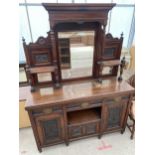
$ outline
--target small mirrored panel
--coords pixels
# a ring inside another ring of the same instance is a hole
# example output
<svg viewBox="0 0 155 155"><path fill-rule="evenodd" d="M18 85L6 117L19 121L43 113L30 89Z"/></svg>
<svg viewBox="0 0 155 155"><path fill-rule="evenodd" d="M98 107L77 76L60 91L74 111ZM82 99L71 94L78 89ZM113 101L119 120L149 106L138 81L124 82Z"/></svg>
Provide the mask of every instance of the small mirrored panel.
<svg viewBox="0 0 155 155"><path fill-rule="evenodd" d="M43 51L37 51L33 50L31 51L32 53L32 63L34 66L47 65L51 64L51 59L50 61L51 58L49 53L51 52L44 50L45 51L41 50Z"/></svg>
<svg viewBox="0 0 155 155"><path fill-rule="evenodd" d="M51 73L39 73L38 75L37 73L38 82L40 83L44 82L48 82L52 81Z"/></svg>
<svg viewBox="0 0 155 155"><path fill-rule="evenodd" d="M46 88L41 88L40 90L40 94L41 96L52 95L54 94L54 91L52 87L48 87Z"/></svg>
<svg viewBox="0 0 155 155"><path fill-rule="evenodd" d="M71 79L75 78L92 76L93 65L94 47L94 38L95 32L93 31L76 31L72 32L60 32L58 33L59 43L59 54L60 58L61 68L62 79Z"/></svg>
<svg viewBox="0 0 155 155"><path fill-rule="evenodd" d="M48 62L48 55L46 54L37 54L39 55L35 55L35 59L36 63L40 63L38 64L43 63L44 63Z"/></svg>
<svg viewBox="0 0 155 155"><path fill-rule="evenodd" d="M114 47L110 48L105 48L103 53L103 57L106 58L111 58L115 57L116 49L117 48L112 48Z"/></svg>

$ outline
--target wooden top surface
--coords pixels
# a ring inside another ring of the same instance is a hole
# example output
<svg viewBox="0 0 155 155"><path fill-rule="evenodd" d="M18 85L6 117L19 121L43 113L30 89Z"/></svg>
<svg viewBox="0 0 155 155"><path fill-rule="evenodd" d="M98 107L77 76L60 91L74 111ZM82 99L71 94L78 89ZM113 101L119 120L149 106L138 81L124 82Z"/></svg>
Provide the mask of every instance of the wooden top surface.
<svg viewBox="0 0 155 155"><path fill-rule="evenodd" d="M35 92L29 94L27 98L26 105L26 109L32 109L38 107L51 105L60 104L64 104L71 103L74 101L78 101L82 99L84 100L82 101L88 100L89 97L90 101L92 99L100 98L117 95L121 94L132 93L134 92L134 88L131 87L128 83L124 81L120 82L115 78L111 78L111 79L104 79L102 85L98 84L96 85L94 84L94 80L73 83L65 84L59 89L53 89L52 87L40 88Z"/></svg>

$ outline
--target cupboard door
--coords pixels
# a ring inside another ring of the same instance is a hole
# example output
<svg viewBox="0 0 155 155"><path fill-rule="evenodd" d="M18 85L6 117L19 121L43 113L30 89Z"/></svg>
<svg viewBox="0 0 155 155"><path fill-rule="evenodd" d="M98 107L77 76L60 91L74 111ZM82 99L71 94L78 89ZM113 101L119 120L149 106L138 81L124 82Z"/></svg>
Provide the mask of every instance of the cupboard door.
<svg viewBox="0 0 155 155"><path fill-rule="evenodd" d="M106 113L106 118L105 122L106 124L105 126L106 130L120 129L122 128L125 115L127 102L119 101L121 102L114 102L108 103L104 106Z"/></svg>
<svg viewBox="0 0 155 155"><path fill-rule="evenodd" d="M92 123L85 125L85 126L84 130L85 128L85 133L86 135L98 133L99 127L99 123Z"/></svg>
<svg viewBox="0 0 155 155"><path fill-rule="evenodd" d="M49 115L45 115L36 117L36 122L39 136L40 142L41 140L41 145L44 145L54 143L60 142L64 140L64 132L63 117L59 114L51 114Z"/></svg>
<svg viewBox="0 0 155 155"><path fill-rule="evenodd" d="M79 137L83 135L82 126L75 126L73 127L69 127L69 138L74 138Z"/></svg>

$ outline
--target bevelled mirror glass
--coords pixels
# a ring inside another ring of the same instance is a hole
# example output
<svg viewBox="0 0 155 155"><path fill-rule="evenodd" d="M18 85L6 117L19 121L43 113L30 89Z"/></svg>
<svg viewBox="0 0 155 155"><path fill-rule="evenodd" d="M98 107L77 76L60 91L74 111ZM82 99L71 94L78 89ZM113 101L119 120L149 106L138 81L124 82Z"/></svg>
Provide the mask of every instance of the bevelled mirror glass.
<svg viewBox="0 0 155 155"><path fill-rule="evenodd" d="M52 81L51 73L38 73L37 75L38 81L39 83L48 82Z"/></svg>
<svg viewBox="0 0 155 155"><path fill-rule="evenodd" d="M62 79L71 79L83 77L88 77L92 76L93 68L94 47L94 38L95 32L93 31L76 31L72 32L60 32L58 33L59 43L59 53L61 68Z"/></svg>
<svg viewBox="0 0 155 155"><path fill-rule="evenodd" d="M102 71L102 75L111 75L112 73L113 67L103 67Z"/></svg>

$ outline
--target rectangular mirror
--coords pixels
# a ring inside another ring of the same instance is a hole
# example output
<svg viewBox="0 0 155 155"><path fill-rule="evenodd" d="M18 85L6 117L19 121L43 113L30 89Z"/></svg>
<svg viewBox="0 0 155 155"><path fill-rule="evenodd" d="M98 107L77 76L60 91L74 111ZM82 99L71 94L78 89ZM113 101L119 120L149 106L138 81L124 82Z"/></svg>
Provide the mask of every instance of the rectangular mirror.
<svg viewBox="0 0 155 155"><path fill-rule="evenodd" d="M37 75L38 81L39 83L48 82L52 81L51 73L38 73Z"/></svg>
<svg viewBox="0 0 155 155"><path fill-rule="evenodd" d="M102 71L102 75L111 75L112 73L113 67L103 67Z"/></svg>
<svg viewBox="0 0 155 155"><path fill-rule="evenodd" d="M62 79L71 79L85 77L90 77L92 76L93 68L94 47L94 38L95 32L93 31L76 31L72 32L60 32L58 33L59 43L59 52L61 68Z"/></svg>

